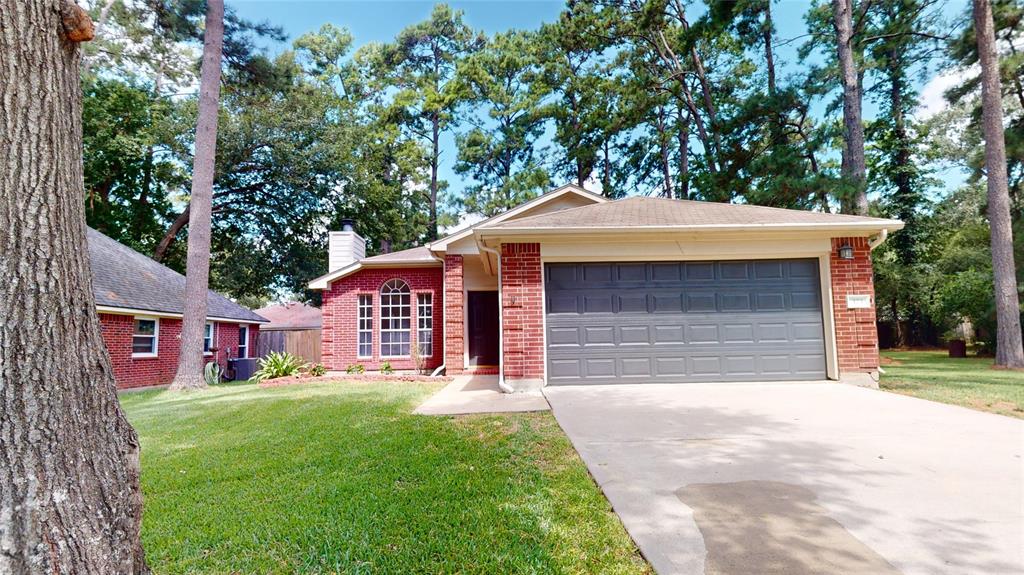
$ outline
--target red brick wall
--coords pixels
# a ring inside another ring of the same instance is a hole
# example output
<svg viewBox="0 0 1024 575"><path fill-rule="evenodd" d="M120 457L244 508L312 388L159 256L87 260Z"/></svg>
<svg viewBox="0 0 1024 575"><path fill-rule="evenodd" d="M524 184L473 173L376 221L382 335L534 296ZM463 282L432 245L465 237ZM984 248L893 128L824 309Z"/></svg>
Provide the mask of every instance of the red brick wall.
<svg viewBox="0 0 1024 575"><path fill-rule="evenodd" d="M411 291L411 345L417 345L417 293L431 293L433 306L433 355L429 358L424 358L425 369L434 369L442 364L445 351L443 337L443 322L445 318L442 302L442 292L443 272L441 267L426 268L376 269L365 269L331 283L330 288L323 293L321 347L322 361L327 368L333 370L343 370L353 364L361 364L368 370L377 370L385 360L380 357L380 287L390 279L401 279L408 283ZM371 294L373 298L373 355L369 358L357 358L357 303L359 294ZM387 358L394 370L414 370L417 366L412 358Z"/></svg>
<svg viewBox="0 0 1024 575"><path fill-rule="evenodd" d="M539 243L502 244L502 256L501 267L503 364L504 376L509 384L515 386L515 380L542 379L544 374L543 293Z"/></svg>
<svg viewBox="0 0 1024 575"><path fill-rule="evenodd" d="M464 315L465 311L463 255L446 255L444 265L445 339L445 362L447 375L457 375L464 372Z"/></svg>
<svg viewBox="0 0 1024 575"><path fill-rule="evenodd" d="M159 318L157 358L132 358L132 336L134 328L134 316L103 313L99 315L102 335L113 365L115 378L119 389L169 384L175 375L180 348L181 320L172 318ZM229 349L231 357L237 357L238 324L215 322L215 346L219 348L213 356L205 356L206 361L214 359L226 369ZM250 327L250 345L255 345L258 326Z"/></svg>
<svg viewBox="0 0 1024 575"><path fill-rule="evenodd" d="M877 371L879 360L871 252L867 238L833 238L830 260L833 306L837 344L837 351L840 376L844 371ZM872 308L848 309L847 298L848 294L871 295ZM854 248L854 260L839 259L838 249L847 243Z"/></svg>

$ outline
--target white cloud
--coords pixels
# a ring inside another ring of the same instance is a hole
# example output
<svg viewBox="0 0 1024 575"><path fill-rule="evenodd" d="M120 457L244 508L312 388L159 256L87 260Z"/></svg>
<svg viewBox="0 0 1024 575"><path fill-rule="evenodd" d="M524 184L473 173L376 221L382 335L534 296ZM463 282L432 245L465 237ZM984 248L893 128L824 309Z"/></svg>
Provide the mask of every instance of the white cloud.
<svg viewBox="0 0 1024 575"><path fill-rule="evenodd" d="M947 71L930 79L921 91L919 105L915 115L918 120L925 120L943 111L949 107L944 95L947 90L961 83L967 78L977 73L975 67L961 68Z"/></svg>

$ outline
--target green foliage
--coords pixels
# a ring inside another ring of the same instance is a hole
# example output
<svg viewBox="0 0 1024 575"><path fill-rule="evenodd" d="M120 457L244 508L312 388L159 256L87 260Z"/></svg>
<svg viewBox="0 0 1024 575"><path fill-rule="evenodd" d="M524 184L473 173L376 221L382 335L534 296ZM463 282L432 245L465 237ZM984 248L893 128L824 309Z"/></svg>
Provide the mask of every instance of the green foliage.
<svg viewBox="0 0 1024 575"><path fill-rule="evenodd" d="M466 175L473 181L457 201L467 212L493 216L532 198L549 186L550 177L537 154L536 143L543 131L545 118L542 109L543 100L548 90L538 60L538 34L521 31L498 33L485 47L460 62L458 72L460 85L478 111L468 119L474 127L456 138L459 155L454 170L461 175Z"/></svg>
<svg viewBox="0 0 1024 575"><path fill-rule="evenodd" d="M140 78L129 76L124 78L86 78L83 84L83 145L86 218L89 225L115 239L145 253L151 253L162 236L164 229L163 221L173 214L171 196L189 183L188 175L175 157L173 115L177 104L161 97Z"/></svg>
<svg viewBox="0 0 1024 575"><path fill-rule="evenodd" d="M316 363L309 367L308 372L310 376L319 377L325 375L327 371L325 366L321 363Z"/></svg>
<svg viewBox="0 0 1024 575"><path fill-rule="evenodd" d="M307 366L300 357L294 355L286 352L270 352L268 355L258 361L259 368L254 374L252 380L259 382L271 379L289 376L297 375Z"/></svg>
<svg viewBox="0 0 1024 575"><path fill-rule="evenodd" d="M389 361L384 361L380 366L379 370L381 374L390 375L394 373L394 370Z"/></svg>
<svg viewBox="0 0 1024 575"><path fill-rule="evenodd" d="M361 364L352 364L346 367L346 374L361 374L365 373L365 367Z"/></svg>

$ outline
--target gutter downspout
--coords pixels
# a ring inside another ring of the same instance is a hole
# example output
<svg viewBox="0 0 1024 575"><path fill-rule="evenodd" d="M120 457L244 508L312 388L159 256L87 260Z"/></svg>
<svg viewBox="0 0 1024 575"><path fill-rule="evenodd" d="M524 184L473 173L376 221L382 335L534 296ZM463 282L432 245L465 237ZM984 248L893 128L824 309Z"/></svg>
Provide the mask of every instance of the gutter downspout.
<svg viewBox="0 0 1024 575"><path fill-rule="evenodd" d="M878 236L873 239L869 239L868 246L869 244L869 251L872 251L880 245L886 241L888 234L888 229L883 228Z"/></svg>
<svg viewBox="0 0 1024 575"><path fill-rule="evenodd" d="M498 386L504 393L512 393L515 391L505 383L504 374L504 347L503 312L502 269L502 262L500 253L496 249L488 247L481 242L483 241L477 241L478 248L486 253L492 254L496 257L499 300L499 372Z"/></svg>

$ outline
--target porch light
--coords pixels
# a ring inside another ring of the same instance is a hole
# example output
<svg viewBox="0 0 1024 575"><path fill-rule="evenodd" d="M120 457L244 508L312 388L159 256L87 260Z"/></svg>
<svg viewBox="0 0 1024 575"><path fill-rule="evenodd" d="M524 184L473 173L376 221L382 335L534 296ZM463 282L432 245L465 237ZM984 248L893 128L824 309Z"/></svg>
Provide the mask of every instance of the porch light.
<svg viewBox="0 0 1024 575"><path fill-rule="evenodd" d="M838 254L841 259L850 260L854 259L854 252L852 247L848 242L839 248Z"/></svg>

